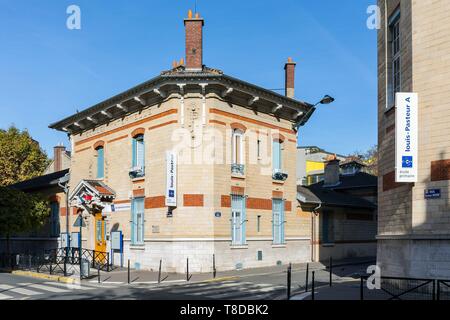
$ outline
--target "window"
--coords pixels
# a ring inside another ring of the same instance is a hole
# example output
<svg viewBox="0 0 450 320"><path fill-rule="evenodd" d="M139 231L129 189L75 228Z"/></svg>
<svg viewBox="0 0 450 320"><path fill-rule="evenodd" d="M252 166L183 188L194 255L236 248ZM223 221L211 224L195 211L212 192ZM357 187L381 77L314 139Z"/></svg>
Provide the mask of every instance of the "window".
<svg viewBox="0 0 450 320"><path fill-rule="evenodd" d="M131 240L133 245L139 245L144 244L144 221L145 223L144 216L144 198L136 198L132 200L132 207Z"/></svg>
<svg viewBox="0 0 450 320"><path fill-rule="evenodd" d="M273 215L272 223L273 229L273 244L285 244L284 229L285 222L284 217L284 200L280 199L273 199L273 209L272 207Z"/></svg>
<svg viewBox="0 0 450 320"><path fill-rule="evenodd" d="M246 227L245 229L246 221L246 213L245 198L242 196L232 195L232 217L231 222L232 232L231 230L232 236L232 245L245 245L246 241Z"/></svg>
<svg viewBox="0 0 450 320"><path fill-rule="evenodd" d="M133 177L143 177L145 174L145 150L144 137L143 135L139 135L133 138L132 163L132 173Z"/></svg>
<svg viewBox="0 0 450 320"><path fill-rule="evenodd" d="M260 233L261 229L261 215L258 215L257 218L257 232Z"/></svg>
<svg viewBox="0 0 450 320"><path fill-rule="evenodd" d="M282 143L279 141L281 140L274 140L273 143L273 168L274 172L281 171L282 151Z"/></svg>
<svg viewBox="0 0 450 320"><path fill-rule="evenodd" d="M243 150L244 152L243 140L243 133L240 129L236 129L233 131L232 142L232 172L233 174L237 174L244 175L245 171L244 161L244 157Z"/></svg>
<svg viewBox="0 0 450 320"><path fill-rule="evenodd" d="M59 212L59 203L57 202L52 202L50 205L50 211L51 209L50 218L50 233L51 237L59 237L60 233L60 229Z"/></svg>
<svg viewBox="0 0 450 320"><path fill-rule="evenodd" d="M322 215L322 242L325 244L333 243L334 241L334 229L333 212L331 211L324 211Z"/></svg>
<svg viewBox="0 0 450 320"><path fill-rule="evenodd" d="M401 91L401 44L400 21L400 13L398 10L391 18L389 22L390 44L390 64L391 74L389 82L389 88L388 107L394 106L395 102L395 94Z"/></svg>
<svg viewBox="0 0 450 320"><path fill-rule="evenodd" d="M103 179L104 177L104 148L102 147L100 147L96 149L97 153L97 179Z"/></svg>
<svg viewBox="0 0 450 320"><path fill-rule="evenodd" d="M257 142L257 157L259 161L262 158L261 153L261 140L258 139Z"/></svg>

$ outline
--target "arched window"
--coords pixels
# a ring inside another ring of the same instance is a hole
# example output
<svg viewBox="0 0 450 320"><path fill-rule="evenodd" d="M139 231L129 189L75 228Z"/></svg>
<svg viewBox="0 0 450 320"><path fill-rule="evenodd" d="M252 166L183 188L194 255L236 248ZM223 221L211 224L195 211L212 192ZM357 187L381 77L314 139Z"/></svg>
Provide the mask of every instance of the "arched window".
<svg viewBox="0 0 450 320"><path fill-rule="evenodd" d="M103 179L104 177L104 148L105 147L101 146L96 149L97 155L97 179Z"/></svg>
<svg viewBox="0 0 450 320"><path fill-rule="evenodd" d="M137 135L133 138L132 153L132 166L133 176L136 177L143 177L145 174L145 152L144 135L141 134Z"/></svg>

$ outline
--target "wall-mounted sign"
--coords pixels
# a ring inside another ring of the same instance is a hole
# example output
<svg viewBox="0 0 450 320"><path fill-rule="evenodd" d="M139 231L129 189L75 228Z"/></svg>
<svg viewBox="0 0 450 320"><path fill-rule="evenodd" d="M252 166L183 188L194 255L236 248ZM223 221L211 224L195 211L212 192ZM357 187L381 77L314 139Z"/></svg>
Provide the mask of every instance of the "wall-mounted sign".
<svg viewBox="0 0 450 320"><path fill-rule="evenodd" d="M429 189L425 190L425 199L440 199L441 197L441 189Z"/></svg>
<svg viewBox="0 0 450 320"><path fill-rule="evenodd" d="M396 160L396 182L401 183L413 183L418 181L418 93L397 93L396 96L396 151L395 156Z"/></svg>
<svg viewBox="0 0 450 320"><path fill-rule="evenodd" d="M165 202L166 206L171 207L177 207L177 157L175 153L176 152L168 151L166 155L167 174L166 189L166 197Z"/></svg>
<svg viewBox="0 0 450 320"><path fill-rule="evenodd" d="M127 211L131 211L131 203L125 203L121 204L118 204L106 205L104 209L103 208L103 212L110 213Z"/></svg>

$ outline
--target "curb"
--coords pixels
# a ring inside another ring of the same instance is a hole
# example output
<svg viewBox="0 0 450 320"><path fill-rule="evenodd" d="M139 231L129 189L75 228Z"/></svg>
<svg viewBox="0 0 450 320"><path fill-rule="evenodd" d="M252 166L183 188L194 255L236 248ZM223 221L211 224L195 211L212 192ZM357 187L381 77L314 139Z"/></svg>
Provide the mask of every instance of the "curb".
<svg viewBox="0 0 450 320"><path fill-rule="evenodd" d="M240 279L242 277L238 276L228 276L230 277L225 277L209 279L207 280L201 281L198 283L203 283L203 282L207 283L216 282L228 281Z"/></svg>
<svg viewBox="0 0 450 320"><path fill-rule="evenodd" d="M79 281L76 279L62 276L50 275L35 272L27 271L12 271L11 274L22 276L30 277L40 279L50 280L58 282L60 282L68 284L79 284Z"/></svg>

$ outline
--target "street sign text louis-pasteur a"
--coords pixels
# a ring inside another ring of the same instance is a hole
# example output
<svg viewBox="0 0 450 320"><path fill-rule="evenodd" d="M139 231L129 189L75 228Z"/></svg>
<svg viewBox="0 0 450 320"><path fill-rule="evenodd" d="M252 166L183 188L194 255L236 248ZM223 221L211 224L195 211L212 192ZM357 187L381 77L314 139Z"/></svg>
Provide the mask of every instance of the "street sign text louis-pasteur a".
<svg viewBox="0 0 450 320"><path fill-rule="evenodd" d="M166 195L166 206L171 207L177 207L177 157L175 152L168 151L166 157L167 167Z"/></svg>
<svg viewBox="0 0 450 320"><path fill-rule="evenodd" d="M397 183L413 183L418 181L418 97L418 93L396 93L396 122L395 126L396 130L396 140L395 138L396 150L395 154L396 180Z"/></svg>

